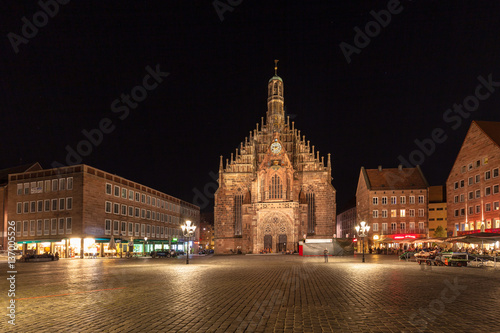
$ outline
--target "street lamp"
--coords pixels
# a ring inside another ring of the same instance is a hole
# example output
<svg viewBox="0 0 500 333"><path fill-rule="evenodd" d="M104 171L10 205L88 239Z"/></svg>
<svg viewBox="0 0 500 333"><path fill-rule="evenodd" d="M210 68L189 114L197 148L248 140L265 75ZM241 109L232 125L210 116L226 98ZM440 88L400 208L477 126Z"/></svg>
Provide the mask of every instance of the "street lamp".
<svg viewBox="0 0 500 333"><path fill-rule="evenodd" d="M362 239L362 262L365 262L364 251L364 239L367 235L368 232L370 228L370 226L367 226L365 221L361 221L360 223L360 227L359 225L355 227L356 231L358 234Z"/></svg>
<svg viewBox="0 0 500 333"><path fill-rule="evenodd" d="M187 247L187 253L186 260L186 264L189 264L189 238L192 237L195 231L196 227L195 225L191 225L192 222L188 220L187 220L185 225L183 225L181 226L183 233L184 236L188 238Z"/></svg>
<svg viewBox="0 0 500 333"><path fill-rule="evenodd" d="M143 256L145 256L146 247L147 243L147 237L144 237L143 252Z"/></svg>

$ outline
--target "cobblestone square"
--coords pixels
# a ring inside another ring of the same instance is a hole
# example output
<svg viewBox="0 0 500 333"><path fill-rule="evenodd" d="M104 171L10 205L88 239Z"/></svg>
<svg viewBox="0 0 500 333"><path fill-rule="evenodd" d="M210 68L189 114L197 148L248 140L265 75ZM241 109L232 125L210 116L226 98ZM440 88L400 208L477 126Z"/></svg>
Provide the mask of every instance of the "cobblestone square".
<svg viewBox="0 0 500 333"><path fill-rule="evenodd" d="M73 259L54 262L16 263L16 327L9 326L6 315L0 326L0 331L15 332L459 332L500 332L500 292L499 269L484 269L464 267L440 267L420 266L413 262L398 261L396 256L368 255L366 263L361 263L361 257L330 257L328 264L320 257L300 257L296 255L233 255L229 256L201 256L192 258L187 266L184 258L166 259ZM7 314L7 281L4 277L1 283L3 312ZM5 275L8 269L5 261L0 266Z"/></svg>

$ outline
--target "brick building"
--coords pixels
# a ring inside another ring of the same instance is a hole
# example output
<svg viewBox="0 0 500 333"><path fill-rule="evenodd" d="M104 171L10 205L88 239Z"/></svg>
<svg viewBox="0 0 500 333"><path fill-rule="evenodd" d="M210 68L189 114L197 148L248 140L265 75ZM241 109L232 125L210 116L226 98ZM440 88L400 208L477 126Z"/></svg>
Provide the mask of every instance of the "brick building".
<svg viewBox="0 0 500 333"><path fill-rule="evenodd" d="M469 129L446 182L448 213L448 236L467 233L474 233L484 230L492 232L500 232L500 211L499 207L500 197L499 187L500 183L499 171L500 165L500 122L473 121Z"/></svg>
<svg viewBox="0 0 500 333"><path fill-rule="evenodd" d="M134 244L134 252L142 253L166 246L176 247L180 244L172 243L174 237L183 242L181 226L186 220L190 220L199 227L199 207L148 187L86 165L74 166L9 174L8 191L9 198L7 214L8 220L16 222L16 243L24 250L31 250L41 253L45 251L58 252L64 257L82 256L84 254L104 255L114 253L108 247L111 236L117 241L118 252L127 251L127 246Z"/></svg>
<svg viewBox="0 0 500 333"><path fill-rule="evenodd" d="M7 244L8 220L8 207L9 199L8 194L9 174L16 173L21 173L38 170L41 170L42 168L39 163L33 163L4 169L0 170L0 203L1 201L0 210L0 234L2 237L0 241L0 251L8 248Z"/></svg>
<svg viewBox="0 0 500 333"><path fill-rule="evenodd" d="M401 165L397 168L383 169L380 165L378 169L369 169L361 168L356 194L358 222L365 221L370 227L369 236L369 244L396 243L407 240L427 238L428 234L427 205L428 199L428 184L419 166L415 168L403 168Z"/></svg>
<svg viewBox="0 0 500 333"><path fill-rule="evenodd" d="M445 190L443 186L430 186L428 192L428 210L429 232L429 237L446 237L447 223L447 209L446 194ZM440 226L442 229L442 234L437 234Z"/></svg>
<svg viewBox="0 0 500 333"><path fill-rule="evenodd" d="M282 78L277 76L275 67L275 75L268 81L268 94L266 119L262 118L261 125L253 129L224 165L221 155L219 173L219 187L215 195L215 253L228 253L239 250L244 253L255 252L271 248L273 252L285 250L298 250L298 240L305 238L332 238L335 232L336 191L331 183L331 165L329 153L325 164L324 159L306 139L289 119L285 119L284 104L284 84Z"/></svg>
<svg viewBox="0 0 500 333"><path fill-rule="evenodd" d="M347 203L342 209L340 213L337 215L336 224L336 238L350 238L354 237L355 231L355 227L358 223L357 224L356 201L355 197Z"/></svg>

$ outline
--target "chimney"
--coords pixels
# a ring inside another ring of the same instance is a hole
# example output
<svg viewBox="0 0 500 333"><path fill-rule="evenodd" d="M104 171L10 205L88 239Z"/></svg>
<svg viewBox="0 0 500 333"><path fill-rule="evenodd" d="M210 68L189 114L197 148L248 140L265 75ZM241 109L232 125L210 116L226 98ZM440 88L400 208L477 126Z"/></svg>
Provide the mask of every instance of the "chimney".
<svg viewBox="0 0 500 333"><path fill-rule="evenodd" d="M378 167L378 171L382 171L382 167L380 164Z"/></svg>

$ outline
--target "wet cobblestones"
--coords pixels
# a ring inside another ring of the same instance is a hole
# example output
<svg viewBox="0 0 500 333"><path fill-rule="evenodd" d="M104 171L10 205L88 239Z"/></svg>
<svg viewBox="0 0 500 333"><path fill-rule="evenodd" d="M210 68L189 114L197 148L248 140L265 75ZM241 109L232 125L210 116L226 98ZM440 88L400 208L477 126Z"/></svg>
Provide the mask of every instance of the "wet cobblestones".
<svg viewBox="0 0 500 333"><path fill-rule="evenodd" d="M55 262L17 264L16 306L16 328L11 327L5 319L0 326L0 331L15 332L500 332L500 266L496 269L479 269L464 267L431 267L398 261L394 256L368 256L366 264L361 263L359 257L331 258L329 263L323 263L321 257L306 258L287 255L194 257L188 266L183 259L134 259L62 260ZM3 278L0 284L4 296L9 287ZM8 300L2 295L2 308L6 309ZM1 262L0 269L6 273L6 264Z"/></svg>

